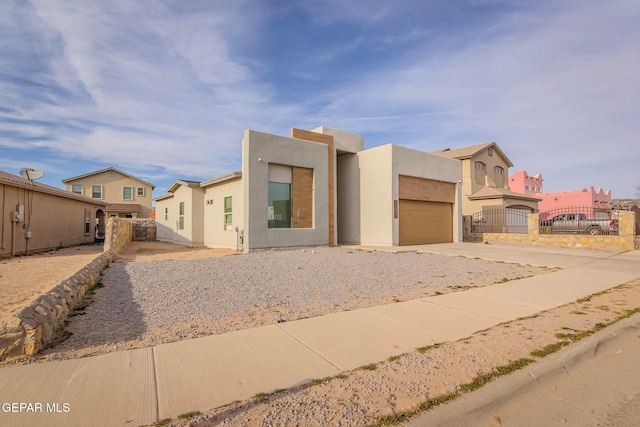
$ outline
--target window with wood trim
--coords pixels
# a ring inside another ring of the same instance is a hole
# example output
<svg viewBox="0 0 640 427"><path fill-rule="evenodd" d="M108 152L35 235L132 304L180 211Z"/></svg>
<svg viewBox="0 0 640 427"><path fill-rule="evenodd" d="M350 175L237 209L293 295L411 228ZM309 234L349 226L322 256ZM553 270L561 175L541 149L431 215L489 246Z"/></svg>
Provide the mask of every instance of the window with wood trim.
<svg viewBox="0 0 640 427"><path fill-rule="evenodd" d="M290 166L275 164L269 164L268 168L268 199L267 212L268 228L291 228L291 192L292 170Z"/></svg>
<svg viewBox="0 0 640 427"><path fill-rule="evenodd" d="M275 164L269 164L268 200L267 213L268 228L313 228L313 181L314 169Z"/></svg>
<svg viewBox="0 0 640 427"><path fill-rule="evenodd" d="M292 228L313 228L313 184L314 170L309 168L292 167L291 202L291 218Z"/></svg>

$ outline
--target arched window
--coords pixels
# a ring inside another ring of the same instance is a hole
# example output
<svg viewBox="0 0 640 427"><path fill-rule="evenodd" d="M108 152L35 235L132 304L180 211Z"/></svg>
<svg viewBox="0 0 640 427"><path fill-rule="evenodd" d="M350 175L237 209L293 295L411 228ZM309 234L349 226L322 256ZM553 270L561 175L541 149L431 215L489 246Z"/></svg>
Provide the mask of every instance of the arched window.
<svg viewBox="0 0 640 427"><path fill-rule="evenodd" d="M484 163L480 162L475 162L475 177L476 183L481 185L485 185L486 166Z"/></svg>
<svg viewBox="0 0 640 427"><path fill-rule="evenodd" d="M500 188L504 187L504 170L503 168L499 166L495 166L494 169L494 180L496 188Z"/></svg>

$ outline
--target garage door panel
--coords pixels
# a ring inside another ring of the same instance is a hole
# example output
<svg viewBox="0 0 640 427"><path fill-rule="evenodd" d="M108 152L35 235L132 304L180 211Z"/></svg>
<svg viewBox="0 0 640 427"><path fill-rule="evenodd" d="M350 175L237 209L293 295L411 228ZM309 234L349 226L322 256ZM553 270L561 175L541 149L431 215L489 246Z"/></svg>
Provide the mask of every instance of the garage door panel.
<svg viewBox="0 0 640 427"><path fill-rule="evenodd" d="M422 178L399 175L399 199L405 200L426 201L449 203L454 203L456 194L454 183L445 182Z"/></svg>
<svg viewBox="0 0 640 427"><path fill-rule="evenodd" d="M436 243L444 243L453 241L453 209L452 204L448 203L417 201L411 200L399 200L399 245L410 245Z"/></svg>

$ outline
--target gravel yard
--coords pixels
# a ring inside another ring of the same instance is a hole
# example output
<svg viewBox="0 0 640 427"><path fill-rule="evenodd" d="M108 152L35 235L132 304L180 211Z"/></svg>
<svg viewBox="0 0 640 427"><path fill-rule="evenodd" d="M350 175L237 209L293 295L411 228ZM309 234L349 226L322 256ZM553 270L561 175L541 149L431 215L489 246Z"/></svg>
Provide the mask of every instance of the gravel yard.
<svg viewBox="0 0 640 427"><path fill-rule="evenodd" d="M114 263L104 272L103 287L96 290L90 301L70 319L69 330L73 334L66 341L45 352L51 358L65 358L152 345L205 335L222 333L263 325L418 298L492 284L551 271L550 269L431 254L381 252L340 248L317 248L301 250L274 251L210 258L130 262L122 260Z"/></svg>
<svg viewBox="0 0 640 427"><path fill-rule="evenodd" d="M223 256L214 250L209 255L200 250L164 250L157 242L147 243L133 242L119 259L105 270L102 285L86 298L85 305L70 320L71 337L39 357L15 363L24 363L77 357L151 345L209 334L222 333L261 325L457 291L554 271L550 269L432 254L378 252L332 248L263 252L244 255ZM477 332L461 340L429 346L351 371L285 390L266 390L249 399L214 408L202 414L196 412L161 423L173 427L249 426L389 425L459 394L479 378L498 373L500 369L530 359L537 360L545 354L541 349L566 345L608 324L640 310L640 283L639 279L565 305Z"/></svg>

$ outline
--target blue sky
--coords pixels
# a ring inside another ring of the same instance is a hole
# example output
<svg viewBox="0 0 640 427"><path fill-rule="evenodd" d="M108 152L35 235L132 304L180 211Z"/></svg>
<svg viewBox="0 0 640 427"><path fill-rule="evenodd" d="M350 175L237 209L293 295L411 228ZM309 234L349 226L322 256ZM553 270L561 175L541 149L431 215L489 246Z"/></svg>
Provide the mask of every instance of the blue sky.
<svg viewBox="0 0 640 427"><path fill-rule="evenodd" d="M16 174L23 165L45 171L44 183L62 188L61 179L112 166L157 185L155 196L161 195L175 178L206 180L241 168L241 139L245 128L286 135L291 127L310 129L322 125L364 135L366 148L391 142L427 151L472 145L495 140L519 170L543 174L545 191L560 191L592 186L611 189L614 198L635 197L640 183L640 3L636 0L517 1L485 0L447 1L309 0L298 2L282 0L189 1L185 0L7 0L0 3L0 170Z"/></svg>

